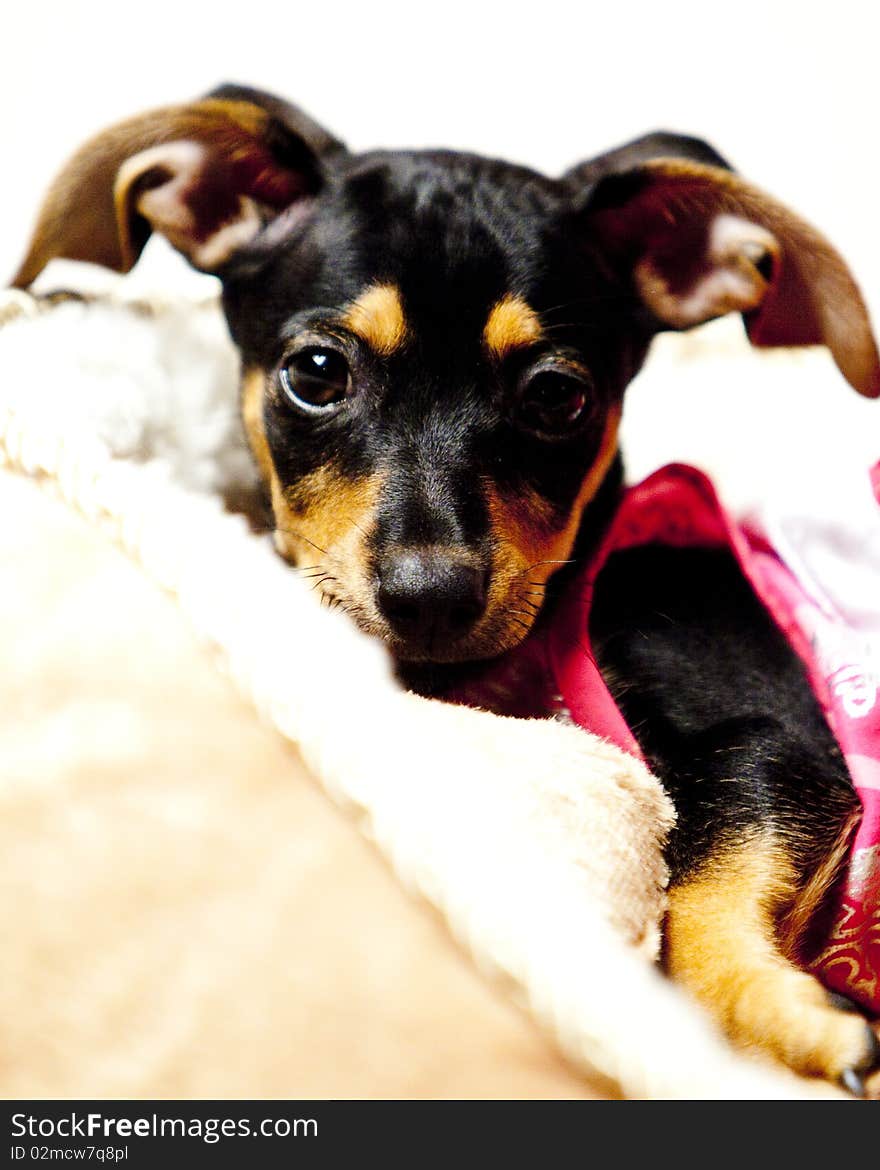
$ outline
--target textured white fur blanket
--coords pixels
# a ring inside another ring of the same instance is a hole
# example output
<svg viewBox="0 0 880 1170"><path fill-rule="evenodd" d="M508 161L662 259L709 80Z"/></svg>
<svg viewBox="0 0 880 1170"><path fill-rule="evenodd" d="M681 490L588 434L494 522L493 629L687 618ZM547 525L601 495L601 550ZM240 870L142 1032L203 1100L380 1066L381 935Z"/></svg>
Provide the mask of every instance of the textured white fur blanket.
<svg viewBox="0 0 880 1170"><path fill-rule="evenodd" d="M695 1008L656 973L651 964L658 947L665 875L659 847L673 815L658 783L636 762L576 729L556 722L510 720L413 698L395 687L382 649L353 630L345 618L320 609L305 587L241 518L223 509L223 495L253 482L236 412L236 361L215 303L180 300L147 308L126 302L124 283L100 302L47 305L22 294L4 294L0 309L0 450L7 465L44 483L124 547L178 604L261 714L298 746L325 789L378 845L401 880L440 910L453 932L489 975L502 977L577 1064L603 1074L630 1097L779 1097L811 1095L816 1087L731 1053ZM805 368L819 371L812 381L846 397L821 356L750 358L727 333L709 333L656 354L653 379L674 381L681 417L698 418L702 398L696 384L745 374L744 396L759 402L768 380L775 382L777 421L785 417ZM747 478L728 445L708 454L737 504L768 488L774 454L769 436L762 463L763 427L756 427ZM692 452L651 443L651 407L627 446L636 475L671 456L686 459ZM824 387L819 387L814 410L825 426ZM649 389L641 383L632 393L638 401ZM706 395L708 416L719 407Z"/></svg>

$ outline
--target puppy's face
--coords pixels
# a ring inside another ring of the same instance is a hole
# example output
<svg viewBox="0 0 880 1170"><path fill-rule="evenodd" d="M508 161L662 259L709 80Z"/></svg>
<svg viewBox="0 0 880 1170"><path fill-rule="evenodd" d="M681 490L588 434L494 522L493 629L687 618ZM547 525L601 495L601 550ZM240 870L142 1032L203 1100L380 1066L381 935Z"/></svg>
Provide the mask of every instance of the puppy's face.
<svg viewBox="0 0 880 1170"><path fill-rule="evenodd" d="M134 263L151 230L160 231L197 267L221 276L227 320L243 361L242 408L249 441L271 497L279 552L314 579L319 590L409 662L451 662L495 656L525 637L540 610L548 580L569 558L586 509L614 459L623 393L657 329L687 327L729 311L742 312L755 344L827 344L851 384L868 396L880 394L880 366L863 303L843 262L817 232L729 171L720 155L695 140L655 134L551 180L505 163L445 152L352 154L300 111L266 94L228 86L202 101L133 118L86 145L62 172L47 196L30 251L14 283L25 288L54 255L91 260L125 271Z"/></svg>
<svg viewBox="0 0 880 1170"><path fill-rule="evenodd" d="M226 274L225 309L244 364L243 411L249 438L273 502L277 547L289 560L314 575L317 589L352 614L364 629L382 636L402 659L451 661L492 656L521 640L540 608L547 579L570 555L582 514L614 457L622 388L642 356L649 333L634 326L626 292L585 248L573 249L567 229L572 205L558 185L513 168L460 155L373 155L353 162L259 271Z"/></svg>

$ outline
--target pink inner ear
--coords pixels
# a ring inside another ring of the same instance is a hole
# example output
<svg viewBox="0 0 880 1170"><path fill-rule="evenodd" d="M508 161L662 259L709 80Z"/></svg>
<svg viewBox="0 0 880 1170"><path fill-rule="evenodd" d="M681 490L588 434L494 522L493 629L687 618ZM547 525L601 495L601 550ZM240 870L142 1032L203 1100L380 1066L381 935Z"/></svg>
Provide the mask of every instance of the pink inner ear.
<svg viewBox="0 0 880 1170"><path fill-rule="evenodd" d="M256 203L285 206L300 194L300 183L291 175L278 176L277 168L269 168L261 148L223 154L197 141L185 140L163 144L143 151L126 161L119 170L114 190L123 254L133 264L138 248L131 237L137 223L133 223L134 212L146 219L153 229L161 233L198 268L210 271L221 266L238 250L252 241L262 229L263 219Z"/></svg>
<svg viewBox="0 0 880 1170"><path fill-rule="evenodd" d="M196 142L180 141L165 144L143 151L125 161L119 169L114 186L114 199L121 229L125 229L132 211L142 214L155 230L171 232L179 236L193 235L200 229L193 209L189 205L188 195L195 190L205 166L207 151Z"/></svg>
<svg viewBox="0 0 880 1170"><path fill-rule="evenodd" d="M46 194L25 256L12 283L26 289L53 258L79 259L125 273L135 264L153 228L167 234L174 245L198 266L211 270L280 213L320 186L319 166L309 144L309 135L317 129L305 118L305 138L296 130L297 112L292 110L291 138L286 138L286 107L280 110L280 123L261 104L234 97L218 97L146 112L109 128L85 144L62 168ZM318 140L331 147L335 142L318 132Z"/></svg>
<svg viewBox="0 0 880 1170"><path fill-rule="evenodd" d="M681 159L656 159L628 171L616 202L614 187L591 215L592 227L610 256L633 273L637 289L660 321L681 329L733 310L744 314L751 340L757 345L827 345L843 374L856 390L868 397L880 397L880 360L864 301L844 261L824 237L781 204L729 171Z"/></svg>
<svg viewBox="0 0 880 1170"><path fill-rule="evenodd" d="M645 302L659 319L676 328L687 328L730 312L747 312L758 307L768 293L770 273L766 269L778 267L780 249L775 237L759 225L731 214L721 214L714 217L705 228L680 224L637 263L634 274L637 288Z"/></svg>

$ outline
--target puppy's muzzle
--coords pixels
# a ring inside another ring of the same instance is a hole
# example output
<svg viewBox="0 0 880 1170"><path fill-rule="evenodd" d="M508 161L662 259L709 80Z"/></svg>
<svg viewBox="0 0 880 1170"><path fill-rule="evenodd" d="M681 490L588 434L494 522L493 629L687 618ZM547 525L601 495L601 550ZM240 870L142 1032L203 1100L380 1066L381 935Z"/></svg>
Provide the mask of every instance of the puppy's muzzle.
<svg viewBox="0 0 880 1170"><path fill-rule="evenodd" d="M451 551L406 548L387 553L378 562L376 598L379 609L396 637L413 653L430 655L444 649L468 635L486 611L489 574L485 569L474 565L472 557L465 559Z"/></svg>

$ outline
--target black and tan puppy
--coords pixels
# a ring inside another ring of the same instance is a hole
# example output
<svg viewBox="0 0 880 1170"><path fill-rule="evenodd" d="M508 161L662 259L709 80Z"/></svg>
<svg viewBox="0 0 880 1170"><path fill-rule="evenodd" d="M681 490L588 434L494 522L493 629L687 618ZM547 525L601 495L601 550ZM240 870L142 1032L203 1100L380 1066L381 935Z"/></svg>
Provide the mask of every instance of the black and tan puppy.
<svg viewBox="0 0 880 1170"><path fill-rule="evenodd" d="M242 407L246 430L271 500L278 550L293 563L315 568L322 591L388 644L408 675L436 692L520 643L548 616L565 563L586 555L613 513L621 481L616 439L623 395L658 330L687 328L730 311L741 312L755 344L826 344L849 383L866 396L880 395L880 366L862 300L842 260L813 229L731 172L713 150L694 140L656 134L552 180L508 164L449 151L354 154L292 106L256 91L224 86L207 99L134 118L85 145L51 188L16 286L27 287L54 256L88 260L125 272L135 263L151 231L160 232L198 268L220 276L226 317L243 361ZM724 551L648 547L615 555L599 581L591 631L599 660L648 759L674 797L680 819L668 849L673 876L665 955L669 970L707 1004L737 1041L765 1048L801 1072L842 1079L854 1089L879 1056L865 1020L834 1002L796 964L807 957L810 918L834 875L841 832L858 805L846 770L796 658Z"/></svg>

